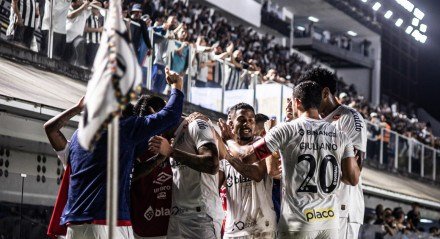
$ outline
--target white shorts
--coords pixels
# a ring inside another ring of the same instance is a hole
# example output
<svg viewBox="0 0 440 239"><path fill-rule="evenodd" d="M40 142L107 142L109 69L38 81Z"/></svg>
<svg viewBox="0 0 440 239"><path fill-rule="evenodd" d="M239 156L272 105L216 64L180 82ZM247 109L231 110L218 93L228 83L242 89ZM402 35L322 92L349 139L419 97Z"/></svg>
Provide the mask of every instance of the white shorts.
<svg viewBox="0 0 440 239"><path fill-rule="evenodd" d="M82 224L80 225L69 225L67 229L66 239L108 239L108 226L104 225L88 224ZM131 226L119 226L116 230L115 238L122 239L134 239L133 231Z"/></svg>
<svg viewBox="0 0 440 239"><path fill-rule="evenodd" d="M339 238L342 239L357 239L361 225L362 224L356 223L352 223L348 222L348 218L339 218Z"/></svg>
<svg viewBox="0 0 440 239"><path fill-rule="evenodd" d="M172 215L170 218L168 227L167 238L171 239L175 238L184 239L198 239L196 238L205 239L221 239L221 222L214 220L208 215L204 213L198 213L196 214L190 214Z"/></svg>
<svg viewBox="0 0 440 239"><path fill-rule="evenodd" d="M278 238L281 239L292 239L290 238L299 239L338 239L338 229L327 229L329 230L311 231L301 231L283 232L278 234Z"/></svg>
<svg viewBox="0 0 440 239"><path fill-rule="evenodd" d="M224 235L223 239L272 239L276 238L276 233L274 232L264 232L262 233L256 234L244 236L239 236L237 237Z"/></svg>

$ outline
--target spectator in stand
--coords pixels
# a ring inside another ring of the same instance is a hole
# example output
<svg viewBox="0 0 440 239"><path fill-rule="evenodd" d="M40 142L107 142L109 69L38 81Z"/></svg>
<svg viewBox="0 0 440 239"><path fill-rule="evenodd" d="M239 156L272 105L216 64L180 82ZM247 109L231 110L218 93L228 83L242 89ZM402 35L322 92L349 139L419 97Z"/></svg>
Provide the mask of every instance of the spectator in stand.
<svg viewBox="0 0 440 239"><path fill-rule="evenodd" d="M415 229L418 228L420 221L421 217L420 210L420 206L418 203L414 203L410 206L412 206L412 210L408 212L407 217L408 223L411 227Z"/></svg>
<svg viewBox="0 0 440 239"><path fill-rule="evenodd" d="M165 72L164 72L167 59L166 52L167 43L166 38L174 38L174 34L173 30L177 27L178 22L175 16L169 16L166 22L161 25L152 27L155 33L153 41L154 43L154 60L152 70L152 91L155 92L162 93L165 89L166 85L165 76Z"/></svg>
<svg viewBox="0 0 440 239"><path fill-rule="evenodd" d="M102 34L104 27L104 18L101 14L99 8L92 8L92 15L89 16L86 21L85 31L86 37L86 64L89 68L92 66L101 41ZM103 5L99 2L95 2L96 6L101 7Z"/></svg>
<svg viewBox="0 0 440 239"><path fill-rule="evenodd" d="M171 63L171 70L176 72L182 76L184 76L189 64L189 43L186 41L188 36L188 33L185 26L181 23L177 29L177 41L174 42L175 46L175 49L172 54Z"/></svg>
<svg viewBox="0 0 440 239"><path fill-rule="evenodd" d="M210 52L208 51L212 51L215 47L215 46L211 47L207 47L207 38L203 37L204 36L199 36L196 43L196 59L198 68L197 73L197 78L195 84L196 87L206 87L208 83L208 76L209 68L214 66L215 64L210 58Z"/></svg>
<svg viewBox="0 0 440 239"><path fill-rule="evenodd" d="M66 20L68 13L71 0L56 0L53 4L52 26L53 28L53 43L52 49L54 59L61 59L64 55L65 48L66 42ZM50 17L51 0L46 0L45 3L44 14L42 24L42 36L40 52L47 56L48 50L50 27Z"/></svg>
<svg viewBox="0 0 440 239"><path fill-rule="evenodd" d="M86 23L87 19L91 15L91 11L89 7L90 3L88 0L72 0L71 6L68 13L66 23L66 28L67 32L66 37L66 43L65 60L75 65L81 66L85 66L85 41L83 36ZM96 5L96 1L91 3Z"/></svg>
<svg viewBox="0 0 440 239"><path fill-rule="evenodd" d="M11 4L10 15L10 21L6 33L7 38L20 44L30 49L32 41L34 37L34 33L36 25L36 19L39 15L39 10L38 5L36 0L12 0Z"/></svg>
<svg viewBox="0 0 440 239"><path fill-rule="evenodd" d="M139 56L144 54L144 52L141 52L141 43L143 40L148 50L152 49L152 47L149 36L148 31L148 26L151 22L151 20L147 14L143 20L142 17L142 5L140 4L134 4L131 9L130 14L130 29L131 37L134 49L138 57Z"/></svg>

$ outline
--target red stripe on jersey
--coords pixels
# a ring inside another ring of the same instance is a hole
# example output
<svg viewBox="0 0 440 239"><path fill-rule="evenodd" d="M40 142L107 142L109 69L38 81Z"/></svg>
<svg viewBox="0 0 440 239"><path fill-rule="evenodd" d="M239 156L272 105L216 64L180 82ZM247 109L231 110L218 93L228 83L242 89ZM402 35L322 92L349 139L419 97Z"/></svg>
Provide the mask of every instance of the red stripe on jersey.
<svg viewBox="0 0 440 239"><path fill-rule="evenodd" d="M254 148L254 152L256 156L259 160L262 160L271 155L272 153L268 147L264 139L265 138L261 139L252 144L253 148Z"/></svg>

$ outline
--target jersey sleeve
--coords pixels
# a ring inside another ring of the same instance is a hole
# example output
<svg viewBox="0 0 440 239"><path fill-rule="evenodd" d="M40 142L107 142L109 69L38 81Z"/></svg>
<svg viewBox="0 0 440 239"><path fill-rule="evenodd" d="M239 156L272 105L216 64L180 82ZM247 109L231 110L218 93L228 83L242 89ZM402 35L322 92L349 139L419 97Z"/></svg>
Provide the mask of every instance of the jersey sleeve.
<svg viewBox="0 0 440 239"><path fill-rule="evenodd" d="M291 131L289 131L286 123L281 123L283 124L278 125L272 129L265 135L264 140L268 148L271 152L273 152L277 151L285 145L292 137Z"/></svg>
<svg viewBox="0 0 440 239"><path fill-rule="evenodd" d="M343 159L351 157L355 157L354 147L350 139L346 134L347 133L341 132L341 142L343 143L340 145L344 147L343 151L342 158Z"/></svg>
<svg viewBox="0 0 440 239"><path fill-rule="evenodd" d="M216 140L214 136L213 130L209 124L205 121L200 119L197 119L189 124L189 132L191 137L194 141L197 149L206 144L211 143L217 145Z"/></svg>
<svg viewBox="0 0 440 239"><path fill-rule="evenodd" d="M353 109L350 109L350 113L344 115L338 120L342 121L338 123L344 128L341 129L345 132L352 143L354 148L363 152L366 152L367 138L367 131L365 121L361 114Z"/></svg>
<svg viewBox="0 0 440 239"><path fill-rule="evenodd" d="M226 160L225 159L221 159L223 160L220 160L219 165L219 171L223 171L224 173L225 169L225 164Z"/></svg>
<svg viewBox="0 0 440 239"><path fill-rule="evenodd" d="M67 165L68 158L69 154L70 141L67 141L65 148L59 151L55 151L59 160L62 162L64 169L66 169Z"/></svg>

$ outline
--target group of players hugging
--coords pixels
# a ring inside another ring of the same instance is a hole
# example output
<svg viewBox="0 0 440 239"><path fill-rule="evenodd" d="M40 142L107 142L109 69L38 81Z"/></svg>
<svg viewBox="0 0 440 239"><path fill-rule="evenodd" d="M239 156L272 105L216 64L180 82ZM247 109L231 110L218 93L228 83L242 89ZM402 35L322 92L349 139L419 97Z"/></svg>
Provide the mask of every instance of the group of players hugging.
<svg viewBox="0 0 440 239"><path fill-rule="evenodd" d="M120 119L119 196L117 238L200 238L204 239L227 238L274 238L323 239L356 238L363 220L364 204L360 175L363 157L366 151L366 127L362 116L355 110L339 103L336 97L336 76L323 68L314 68L303 74L294 89L287 106L285 122L276 124L275 120L257 114L252 106L245 103L239 103L229 108L227 119L219 119L216 128L207 116L197 112L182 117L183 97L181 76L167 70L167 78L172 88L168 102L157 96L143 95L135 105L124 110ZM70 119L82 111L84 104L82 100L74 106L45 123L45 130L54 149L65 167L69 181L67 197L58 224L66 228L66 238L107 238L106 213L106 183L107 141L105 134L98 140L92 151L85 150L78 143L77 131L68 141L60 130ZM281 185L280 190L276 190L276 185Z"/></svg>

